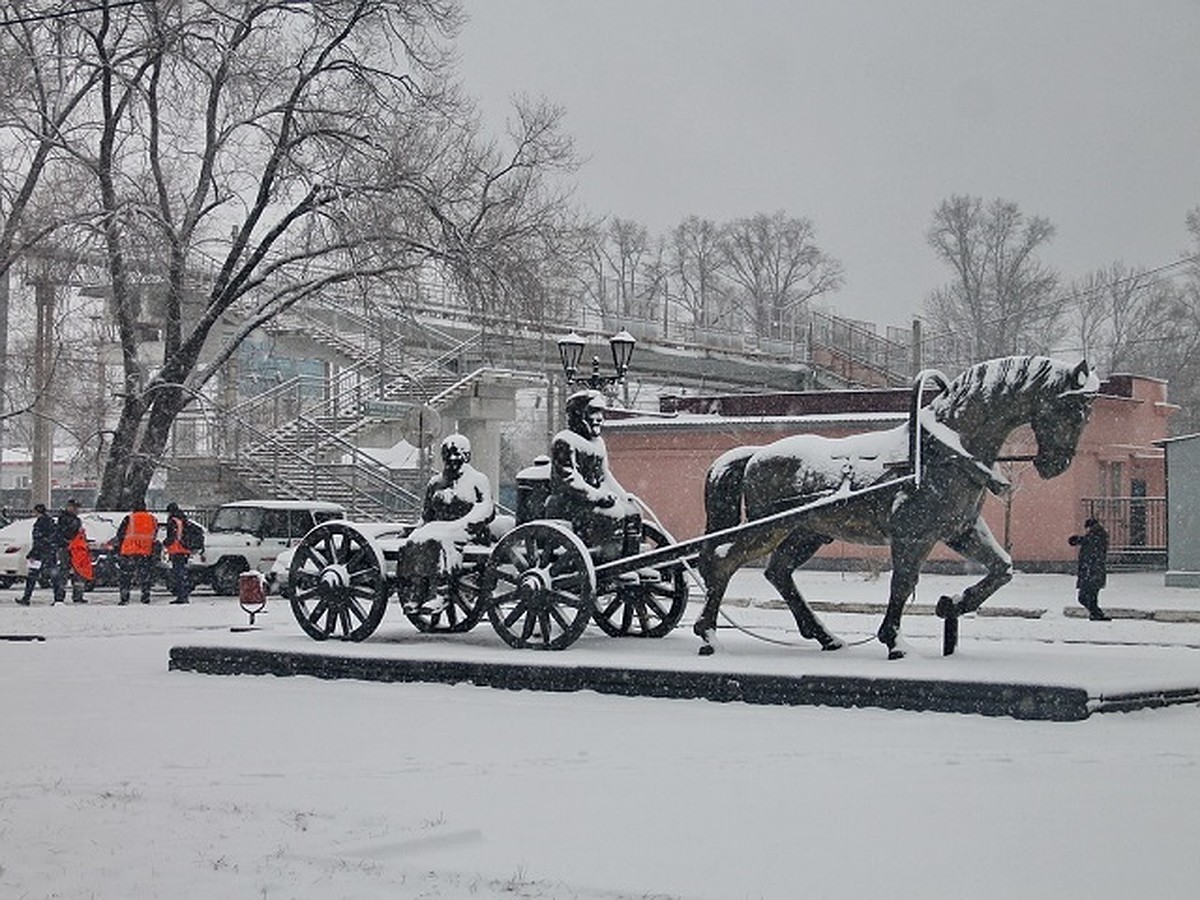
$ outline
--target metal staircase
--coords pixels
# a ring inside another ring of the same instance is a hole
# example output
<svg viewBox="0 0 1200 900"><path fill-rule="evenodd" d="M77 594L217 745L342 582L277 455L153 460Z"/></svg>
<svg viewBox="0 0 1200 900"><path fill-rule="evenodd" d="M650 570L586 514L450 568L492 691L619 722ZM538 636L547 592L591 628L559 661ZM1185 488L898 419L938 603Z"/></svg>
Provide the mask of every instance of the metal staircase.
<svg viewBox="0 0 1200 900"><path fill-rule="evenodd" d="M383 421L395 421L398 407L443 409L483 378L508 374L484 365L464 375L454 369L480 339L478 334L457 343L441 355L430 359L412 358L402 349L385 345L379 353L363 353L360 344L342 338L337 344L337 353L357 353L358 359L328 380L298 375L224 412L229 443L220 460L252 488L281 497L341 502L351 517L361 520L389 520L412 518L420 513L423 487L418 469L399 474L358 446L357 439L364 430ZM321 329L305 329L303 333L326 349L333 349ZM387 371L394 364L399 371Z"/></svg>
<svg viewBox="0 0 1200 900"><path fill-rule="evenodd" d="M511 370L556 368L555 328L544 322L493 321L476 317L448 317L392 308L368 317L344 299L317 299L302 312L283 313L264 328L299 352L345 363L330 379L299 375L225 411L221 459L249 488L276 496L339 501L355 519L404 519L418 514L423 488L421 470L394 470L358 447L366 430L397 421L402 410L445 409L482 379L501 377ZM677 380L745 381L757 363L766 390L770 379L786 390L789 369L807 367L811 386L884 385L907 383L908 348L862 324L813 310L806 334L794 335L783 349L764 345L740 363L733 356L693 351L687 340L656 338L659 322L630 322L640 339L644 371ZM423 435L405 434L412 443L420 445ZM790 358L792 367L777 364Z"/></svg>

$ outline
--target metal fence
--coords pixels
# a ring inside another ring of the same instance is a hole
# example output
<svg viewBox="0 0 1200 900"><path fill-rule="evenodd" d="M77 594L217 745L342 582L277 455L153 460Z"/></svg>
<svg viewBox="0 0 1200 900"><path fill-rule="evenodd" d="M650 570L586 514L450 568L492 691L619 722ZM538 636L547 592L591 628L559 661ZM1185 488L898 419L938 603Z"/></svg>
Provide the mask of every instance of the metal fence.
<svg viewBox="0 0 1200 900"><path fill-rule="evenodd" d="M1109 556L1117 563L1136 563L1140 561L1147 565L1165 565L1167 546L1167 510L1165 497L1132 497L1083 498L1084 516L1097 519L1109 533Z"/></svg>

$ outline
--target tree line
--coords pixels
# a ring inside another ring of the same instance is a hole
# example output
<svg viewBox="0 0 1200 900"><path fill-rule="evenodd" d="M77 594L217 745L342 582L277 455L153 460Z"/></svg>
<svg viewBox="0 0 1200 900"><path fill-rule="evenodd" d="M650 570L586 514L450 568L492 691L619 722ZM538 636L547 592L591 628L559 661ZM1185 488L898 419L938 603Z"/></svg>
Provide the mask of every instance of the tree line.
<svg viewBox="0 0 1200 900"><path fill-rule="evenodd" d="M1044 216L1027 216L1014 201L955 195L936 208L927 237L931 248L952 274L950 279L928 296L923 309L929 327L927 359L952 359L956 364L1016 353L1046 353L1086 357L1104 375L1119 373L1148 375L1169 381L1169 397L1181 407L1173 425L1176 434L1200 430L1200 205L1187 212L1181 230L1191 245L1163 255L1166 259L1151 267L1116 260L1068 281L1045 260L1056 229Z"/></svg>
<svg viewBox="0 0 1200 900"><path fill-rule="evenodd" d="M615 217L584 227L577 275L580 298L595 312L662 322L669 333L673 327L740 329L761 337L787 336L794 322L803 320L809 303L842 287L843 265L819 247L813 222L778 211L759 213L721 223L691 214L664 235L652 237L646 227L632 220Z"/></svg>

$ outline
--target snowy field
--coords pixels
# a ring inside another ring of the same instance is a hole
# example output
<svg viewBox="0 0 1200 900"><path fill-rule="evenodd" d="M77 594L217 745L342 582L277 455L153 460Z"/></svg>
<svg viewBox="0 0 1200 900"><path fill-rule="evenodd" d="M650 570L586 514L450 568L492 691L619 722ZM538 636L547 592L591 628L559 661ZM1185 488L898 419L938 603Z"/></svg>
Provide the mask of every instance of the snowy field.
<svg viewBox="0 0 1200 900"><path fill-rule="evenodd" d="M44 642L0 641L0 898L520 898L752 900L759 898L1192 898L1200 881L1200 708L1191 705L1056 724L938 713L749 706L738 704L291 678L209 676L166 670L169 647L201 641L259 641L315 650L282 605L259 617L261 632L230 634L247 619L234 600L196 593L192 604L115 607L115 591L97 591L88 605L50 607L48 590L25 609L0 591L0 634L44 634ZM1172 672L1200 676L1200 624L1121 619L1099 624L1064 615L1075 592L1065 576L1018 576L990 605L1047 610L1043 616L964 618L959 654L940 658L940 621L915 614L904 621L913 656L891 664L871 641L834 654L724 634L720 665L740 656L780 669L909 674L954 669L955 677L1022 658L1062 675L1103 664L1115 681L1136 680L1160 657ZM590 634L554 662L694 663L696 642L683 627L662 641L621 641ZM1161 575L1115 575L1100 600L1111 609L1200 611L1200 591L1163 589ZM801 584L812 601L882 601L886 581L803 572ZM434 653L394 608L360 652ZM797 641L787 614L752 604L728 610L744 625L785 642ZM441 638L449 652L513 656L485 624L463 638ZM848 641L867 639L878 617L831 611L821 617ZM771 595L758 573L740 574L730 597L758 601ZM925 577L916 602L927 603L965 579Z"/></svg>

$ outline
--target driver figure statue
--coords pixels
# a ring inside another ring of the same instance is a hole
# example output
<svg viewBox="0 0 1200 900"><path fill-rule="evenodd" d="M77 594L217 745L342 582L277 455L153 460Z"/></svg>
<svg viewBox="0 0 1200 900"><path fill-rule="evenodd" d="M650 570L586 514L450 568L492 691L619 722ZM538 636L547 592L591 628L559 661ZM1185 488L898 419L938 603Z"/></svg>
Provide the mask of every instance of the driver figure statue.
<svg viewBox="0 0 1200 900"><path fill-rule="evenodd" d="M411 580L436 577L439 573L453 571L462 565L462 547L469 543L489 544L492 540L490 526L496 514L490 483L485 475L470 465L471 447L469 440L461 434L451 434L442 441L440 449L443 466L442 471L431 478L426 488L421 522L408 536L399 549L397 576Z"/></svg>
<svg viewBox="0 0 1200 900"><path fill-rule="evenodd" d="M637 553L642 531L642 518L637 502L618 482L609 468L606 446L600 435L606 407L605 395L595 390L583 390L570 396L565 403L568 428L555 435L551 449L550 493L545 505L545 512L548 517L568 520L573 530L589 548L597 549L602 560L610 560Z"/></svg>

